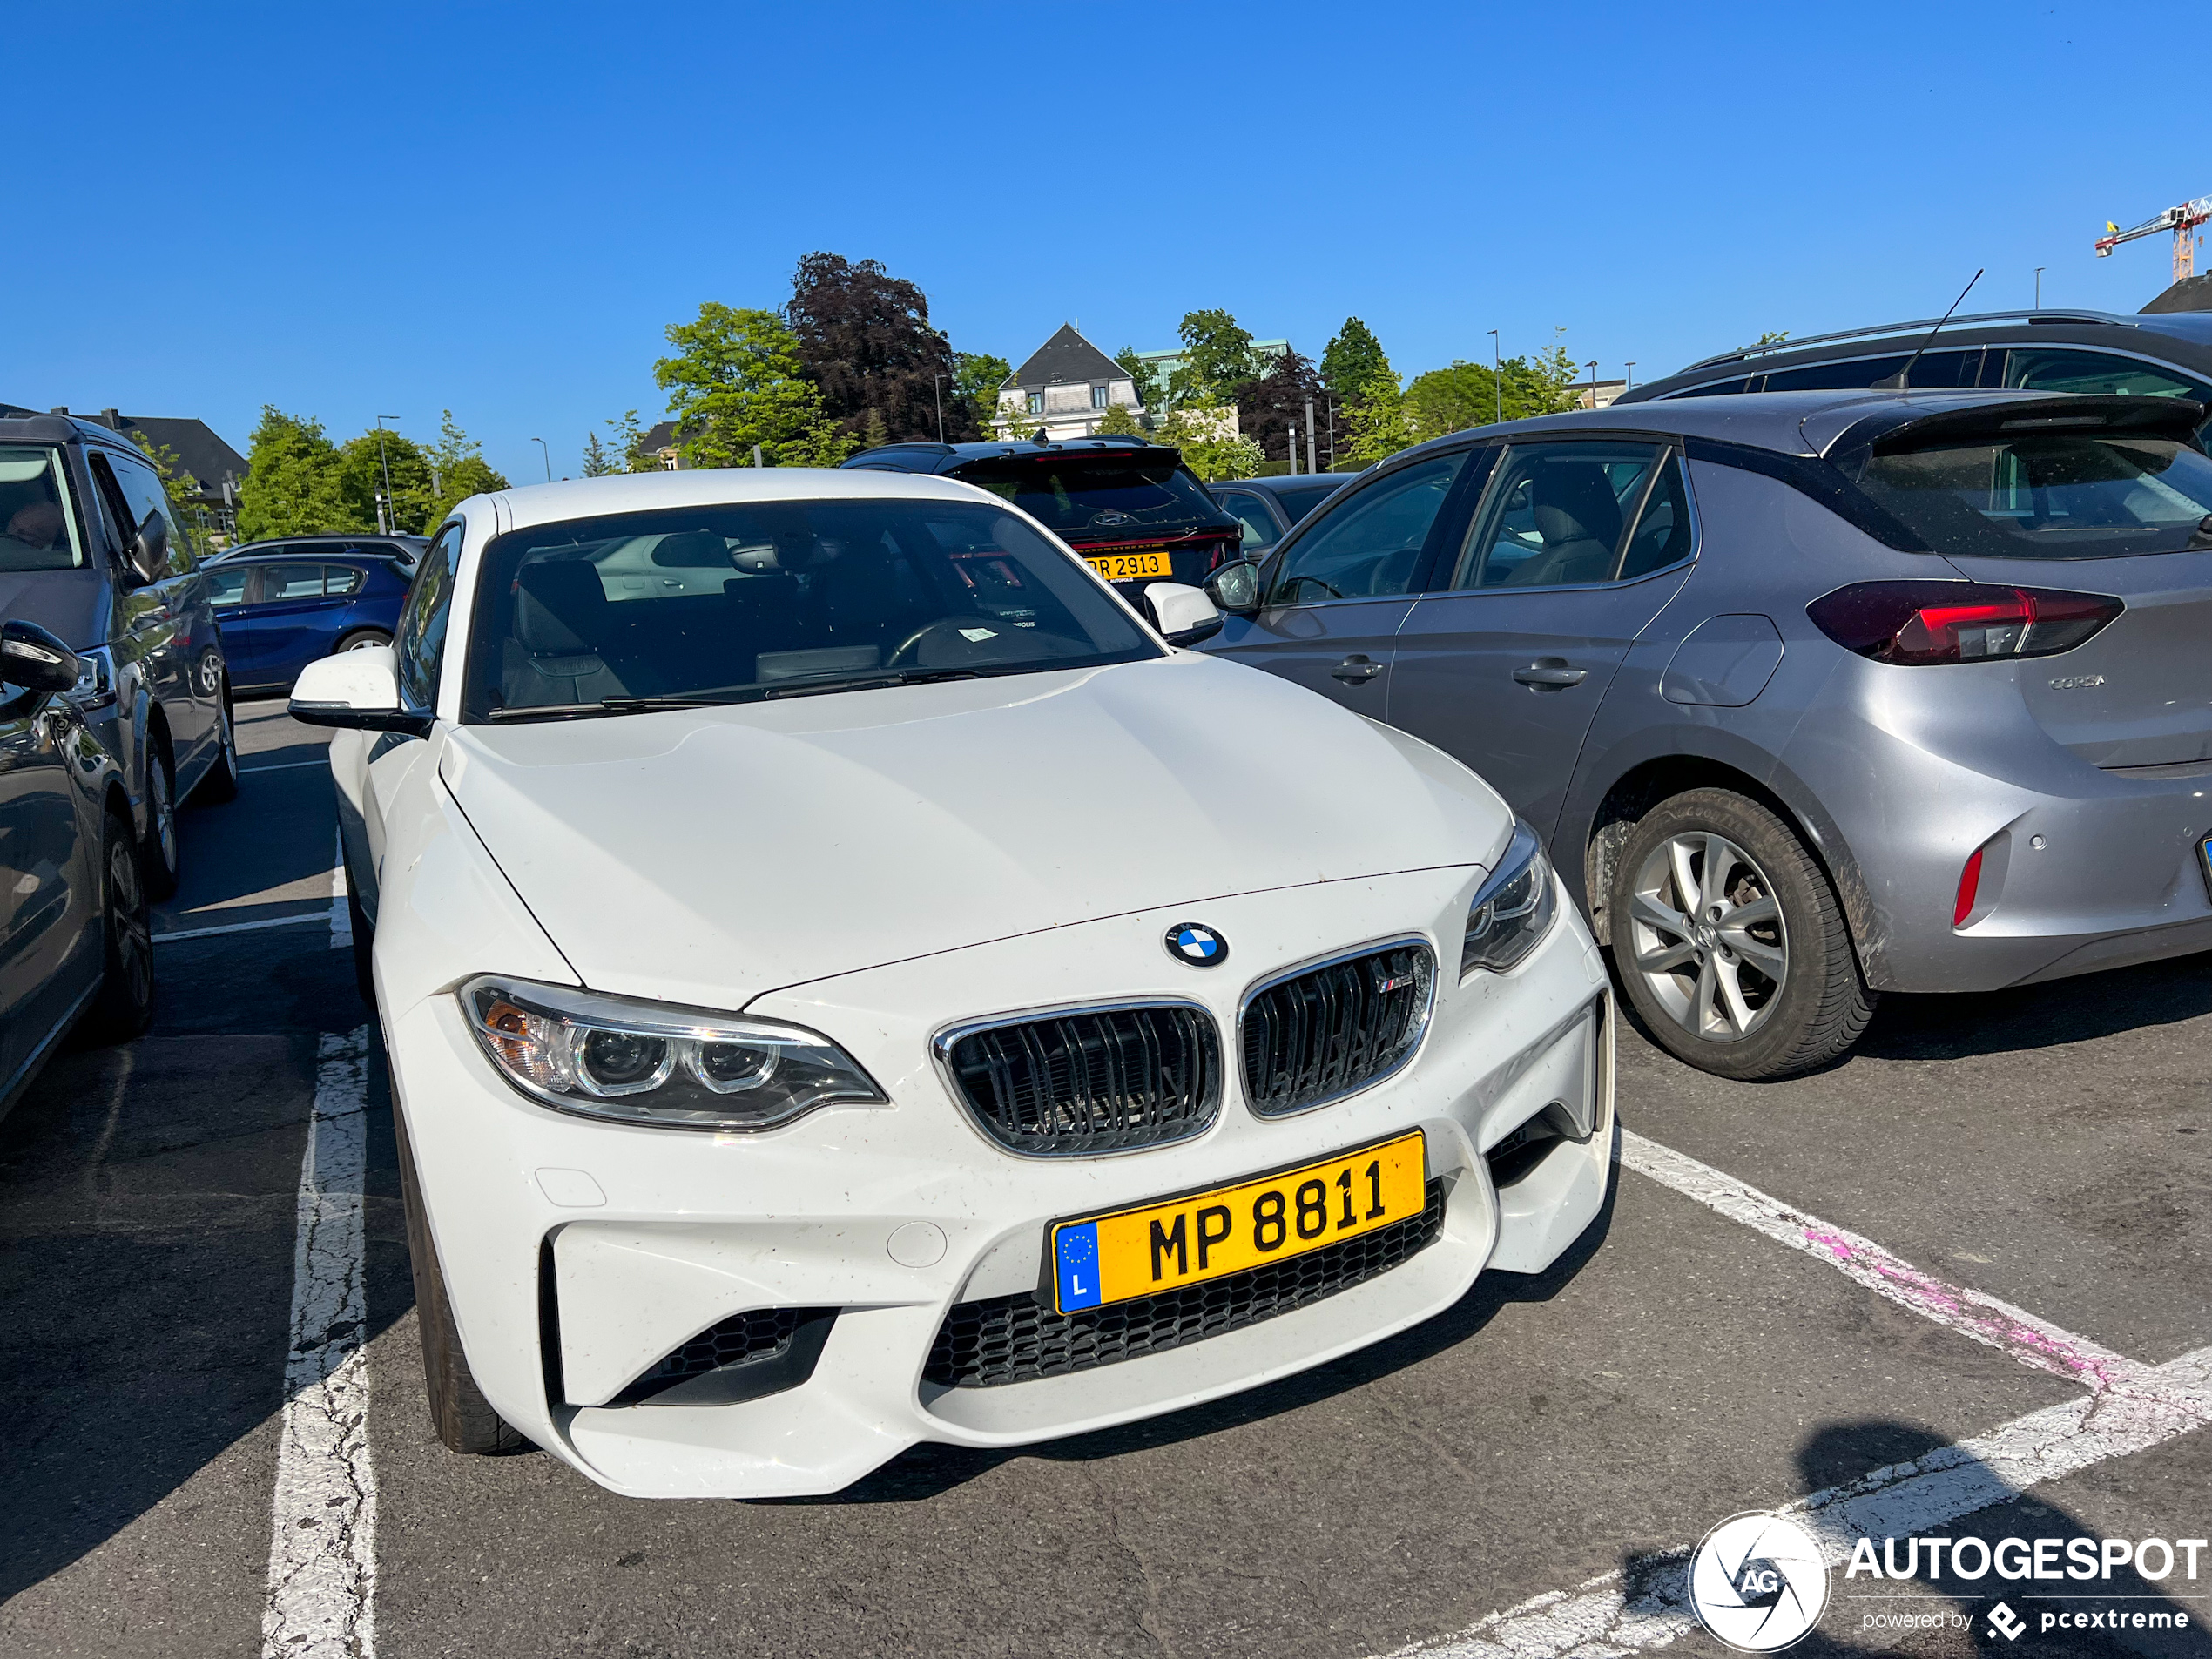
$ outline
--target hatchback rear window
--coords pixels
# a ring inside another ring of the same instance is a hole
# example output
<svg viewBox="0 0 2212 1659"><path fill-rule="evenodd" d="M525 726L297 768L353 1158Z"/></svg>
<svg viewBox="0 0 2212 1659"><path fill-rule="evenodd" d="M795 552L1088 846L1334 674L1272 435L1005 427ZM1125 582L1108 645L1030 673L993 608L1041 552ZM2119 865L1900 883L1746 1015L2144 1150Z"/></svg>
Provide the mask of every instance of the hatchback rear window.
<svg viewBox="0 0 2212 1659"><path fill-rule="evenodd" d="M959 469L954 476L999 495L1057 532L1092 529L1102 514L1120 514L1131 524L1148 525L1215 518L1222 511L1196 478L1171 458L1099 454L1048 453L1033 457L1017 455L972 462ZM1116 523L1110 519L1097 529L1111 531Z"/></svg>
<svg viewBox="0 0 2212 1659"><path fill-rule="evenodd" d="M2166 437L2050 432L2011 434L1873 455L1859 482L1865 493L1946 555L2063 559L2118 556L2212 547L2212 458L2188 444Z"/></svg>

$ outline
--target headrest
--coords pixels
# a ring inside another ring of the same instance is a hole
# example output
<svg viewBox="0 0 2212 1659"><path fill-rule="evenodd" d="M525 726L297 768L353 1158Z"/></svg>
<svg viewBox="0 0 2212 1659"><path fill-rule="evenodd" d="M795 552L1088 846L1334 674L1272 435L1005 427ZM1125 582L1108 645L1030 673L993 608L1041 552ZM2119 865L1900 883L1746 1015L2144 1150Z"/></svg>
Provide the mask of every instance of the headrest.
<svg viewBox="0 0 2212 1659"><path fill-rule="evenodd" d="M1622 516L1609 481L1602 466L1595 462L1553 462L1538 465L1532 476L1533 516L1538 530L1548 546L1555 547L1577 540L1594 540L1610 546L1618 541Z"/></svg>
<svg viewBox="0 0 2212 1659"><path fill-rule="evenodd" d="M515 631L516 637L534 656L550 658L596 652L608 603L597 569L580 559L537 560L524 565L519 573Z"/></svg>

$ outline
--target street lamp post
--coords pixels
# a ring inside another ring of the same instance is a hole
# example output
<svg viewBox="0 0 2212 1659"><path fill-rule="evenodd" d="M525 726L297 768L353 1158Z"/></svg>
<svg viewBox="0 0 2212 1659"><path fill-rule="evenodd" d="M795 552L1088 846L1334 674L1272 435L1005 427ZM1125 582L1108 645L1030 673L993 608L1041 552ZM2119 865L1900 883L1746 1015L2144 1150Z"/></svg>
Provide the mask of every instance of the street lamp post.
<svg viewBox="0 0 2212 1659"><path fill-rule="evenodd" d="M1633 388L1633 369L1635 365L1635 360L1626 360L1625 365L1626 372L1623 392Z"/></svg>
<svg viewBox="0 0 2212 1659"><path fill-rule="evenodd" d="M552 480L550 460L550 448L542 437L533 437L529 441L537 443L541 448L547 482L550 483Z"/></svg>
<svg viewBox="0 0 2212 1659"><path fill-rule="evenodd" d="M2046 267L2034 267L2034 309L2040 311L2040 280Z"/></svg>
<svg viewBox="0 0 2212 1659"><path fill-rule="evenodd" d="M383 484L383 495L379 505L379 529L381 533L392 534L396 527L396 516L388 468L388 459L382 422L387 420L397 421L398 416L380 415L374 418L379 439L380 459Z"/></svg>
<svg viewBox="0 0 2212 1659"><path fill-rule="evenodd" d="M1310 396L1305 402L1305 422L1307 439L1306 469L1309 475L1317 471L1317 447L1314 426L1314 401Z"/></svg>
<svg viewBox="0 0 2212 1659"><path fill-rule="evenodd" d="M1597 381L1596 372L1599 365L1597 360L1591 360L1585 365L1590 370L1590 408L1594 412L1597 408Z"/></svg>
<svg viewBox="0 0 2212 1659"><path fill-rule="evenodd" d="M1494 340L1494 416L1496 422L1502 422L1502 387L1501 344L1498 329L1493 328L1487 331Z"/></svg>
<svg viewBox="0 0 2212 1659"><path fill-rule="evenodd" d="M941 446L945 442L941 402L941 374L933 374L933 397L935 411L938 442Z"/></svg>

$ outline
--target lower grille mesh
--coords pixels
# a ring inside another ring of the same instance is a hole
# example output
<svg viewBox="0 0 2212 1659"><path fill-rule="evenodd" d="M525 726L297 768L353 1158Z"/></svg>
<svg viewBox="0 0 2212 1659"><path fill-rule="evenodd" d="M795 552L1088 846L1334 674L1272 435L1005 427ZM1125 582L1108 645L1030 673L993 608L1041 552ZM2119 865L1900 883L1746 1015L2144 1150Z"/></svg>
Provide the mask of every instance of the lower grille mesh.
<svg viewBox="0 0 2212 1659"><path fill-rule="evenodd" d="M1174 1348L1263 1321L1370 1280L1407 1260L1435 1239L1445 1211L1442 1183L1431 1181L1424 1211L1366 1235L1211 1282L1063 1316L1027 1292L955 1305L941 1325L923 1373L924 1381L943 1387L981 1387L1069 1374Z"/></svg>
<svg viewBox="0 0 2212 1659"><path fill-rule="evenodd" d="M659 1393L679 1382L727 1366L763 1365L784 1357L790 1350L794 1335L803 1324L834 1312L833 1309L780 1307L752 1310L736 1314L708 1328L658 1361L654 1367L627 1386L610 1404L630 1405Z"/></svg>

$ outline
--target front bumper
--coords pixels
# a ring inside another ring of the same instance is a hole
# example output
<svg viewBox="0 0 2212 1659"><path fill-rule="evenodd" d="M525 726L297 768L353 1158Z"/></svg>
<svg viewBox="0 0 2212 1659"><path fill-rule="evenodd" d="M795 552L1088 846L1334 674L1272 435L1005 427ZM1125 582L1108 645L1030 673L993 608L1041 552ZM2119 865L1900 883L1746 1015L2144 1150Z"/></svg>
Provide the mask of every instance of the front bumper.
<svg viewBox="0 0 2212 1659"><path fill-rule="evenodd" d="M752 1001L748 1011L821 1029L852 1050L896 1103L888 1108L828 1109L766 1135L711 1136L591 1123L539 1109L496 1078L448 996L431 996L403 1013L390 1030L393 1075L452 1304L475 1379L507 1421L603 1485L631 1495L754 1497L831 1493L921 1440L1003 1447L1103 1427L1244 1389L1372 1343L1451 1305L1485 1265L1536 1272L1554 1260L1600 1211L1610 1175L1613 1042L1602 961L1569 906L1545 943L1510 975L1440 974L1431 1027L1412 1065L1361 1094L1293 1117L1262 1121L1246 1110L1233 1066L1217 1123L1191 1142L1112 1157L1037 1160L1005 1152L974 1125L931 1062L928 1037L948 1023L1018 1008L1170 994L1206 1003L1232 1053L1238 995L1250 984L1323 951L1420 931L1448 965L1480 870L1468 867L1205 901L1008 941L792 988ZM1442 1184L1445 1212L1433 1242L1386 1272L1261 1322L1094 1370L985 1387L941 1387L923 1379L934 1340L954 1305L1035 1288L1049 1221L1215 1184L1335 1153L1416 1125L1426 1131L1429 1178ZM772 1307L837 1310L804 1379L759 1397L713 1404L615 1404L626 1387L671 1352L732 1314ZM1485 1153L1556 1101L1587 1115L1588 1136L1561 1139L1500 1190ZM1235 960L1217 971L1170 961L1159 941L1191 912L1235 941Z"/></svg>

